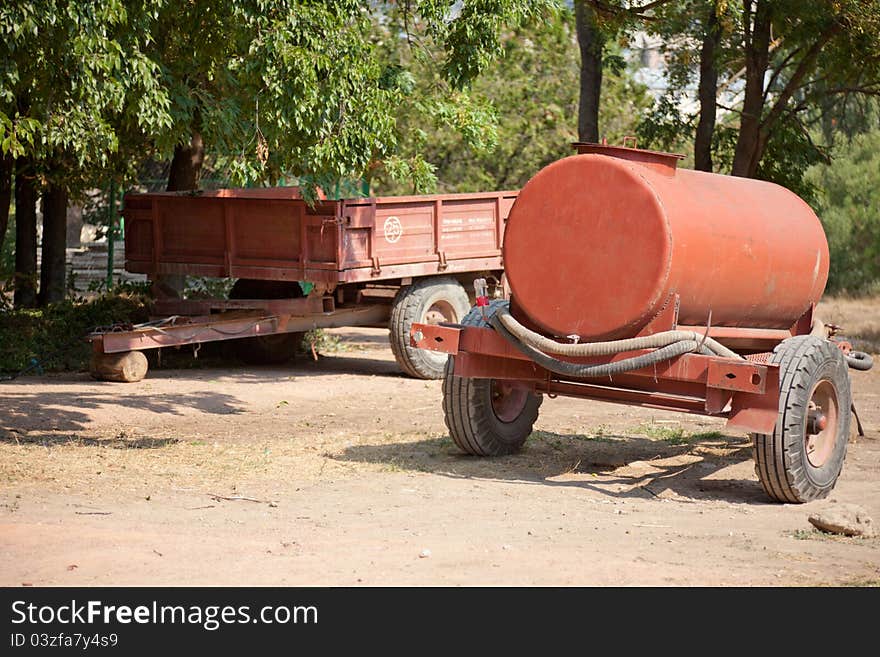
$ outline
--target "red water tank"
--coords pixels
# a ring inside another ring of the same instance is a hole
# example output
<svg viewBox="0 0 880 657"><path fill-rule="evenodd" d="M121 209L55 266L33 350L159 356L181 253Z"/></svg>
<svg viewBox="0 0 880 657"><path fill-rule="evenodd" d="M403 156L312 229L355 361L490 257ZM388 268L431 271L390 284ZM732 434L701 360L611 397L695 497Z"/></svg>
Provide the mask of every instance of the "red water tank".
<svg viewBox="0 0 880 657"><path fill-rule="evenodd" d="M822 295L830 268L827 241L818 217L804 201L788 190L772 183L676 168L678 156L627 148L580 143L579 154L556 162L539 171L523 188L508 217L503 244L504 265L517 318L555 336L579 335L584 340L614 339L636 335L677 293L680 298L679 324L704 325L711 310L713 326L789 329Z"/></svg>

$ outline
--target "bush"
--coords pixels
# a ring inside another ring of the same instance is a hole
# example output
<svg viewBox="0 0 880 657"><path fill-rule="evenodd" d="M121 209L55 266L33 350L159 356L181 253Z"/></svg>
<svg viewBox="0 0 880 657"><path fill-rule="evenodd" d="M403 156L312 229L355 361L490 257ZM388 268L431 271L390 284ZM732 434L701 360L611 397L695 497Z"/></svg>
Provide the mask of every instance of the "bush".
<svg viewBox="0 0 880 657"><path fill-rule="evenodd" d="M823 223L829 242L831 264L828 287L831 292L866 293L875 292L880 284L880 129L855 138L837 153L830 165L814 167L808 172L808 181L816 186L820 194L816 209Z"/></svg>
<svg viewBox="0 0 880 657"><path fill-rule="evenodd" d="M83 338L96 327L111 325L118 322L135 323L147 320L147 299L144 295L120 294L107 294L89 301L63 301L43 309L31 309L0 312L0 372L16 373L34 364L31 359L37 359L33 370L82 370L87 368L91 353L91 345Z"/></svg>

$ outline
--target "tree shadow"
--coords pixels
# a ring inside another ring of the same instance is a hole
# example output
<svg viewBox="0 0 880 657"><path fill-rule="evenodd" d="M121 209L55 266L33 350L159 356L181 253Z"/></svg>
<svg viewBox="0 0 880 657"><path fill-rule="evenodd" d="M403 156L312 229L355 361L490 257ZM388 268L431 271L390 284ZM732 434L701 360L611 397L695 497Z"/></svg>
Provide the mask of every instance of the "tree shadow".
<svg viewBox="0 0 880 657"><path fill-rule="evenodd" d="M463 455L448 436L406 442L351 446L329 457L342 461L379 464L390 468L426 472L456 478L503 481L528 485L561 486L585 489L613 498L672 499L681 501L716 500L736 503L763 504L769 503L759 483L750 479L732 479L718 476L721 471L751 459L751 442L747 439L715 432L700 434L679 442L626 435L590 436L539 431L532 434L521 452L511 456L484 458Z"/></svg>
<svg viewBox="0 0 880 657"><path fill-rule="evenodd" d="M360 358L355 356L336 354L321 354L317 362L307 355L298 356L289 363L281 365L249 365L233 359L229 360L212 359L195 368L174 366L170 367L151 367L145 380L156 379L178 378L182 373L203 373L206 377L222 369L226 373L233 372L238 382L245 383L261 383L270 382L281 377L317 377L347 374L396 378L406 378L395 361L375 358Z"/></svg>
<svg viewBox="0 0 880 657"><path fill-rule="evenodd" d="M0 398L0 416L7 427L44 431L49 427L53 431L76 431L85 428L90 418L84 410L105 407L118 407L121 413L124 409L135 409L152 413L181 416L184 409L194 409L209 414L232 415L242 413L244 408L236 397L224 393L208 392L172 394L134 394L125 392L125 384L107 384L106 392L89 390L76 391L66 390L57 391L23 392L16 389Z"/></svg>
<svg viewBox="0 0 880 657"><path fill-rule="evenodd" d="M182 372L209 372L223 369L264 380L270 380L278 375L291 376L322 376L344 374L383 376L398 378L405 376L393 358L386 331L379 335L372 333L359 333L347 330L337 349L319 352L316 361L310 351L300 351L287 363L272 365L256 365L242 361L232 341L205 343L199 347L197 359L193 355L193 347L168 348L160 350L148 350L144 352L148 359L150 369L146 378L168 378ZM371 356L384 353L388 358ZM369 344L362 349L361 343Z"/></svg>

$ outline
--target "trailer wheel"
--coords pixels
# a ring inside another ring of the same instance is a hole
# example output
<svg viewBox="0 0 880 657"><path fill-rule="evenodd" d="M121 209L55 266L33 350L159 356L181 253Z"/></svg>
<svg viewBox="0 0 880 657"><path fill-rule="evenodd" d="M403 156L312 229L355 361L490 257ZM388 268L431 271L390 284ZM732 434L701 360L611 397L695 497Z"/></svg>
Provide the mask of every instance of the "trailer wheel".
<svg viewBox="0 0 880 657"><path fill-rule="evenodd" d="M841 471L845 458L850 429L851 392L847 364L840 350L831 342L815 336L797 336L784 341L776 347L769 362L780 364L780 395L778 419L773 434L753 434L756 471L766 493L776 501L787 503L802 503L826 497L833 488Z"/></svg>
<svg viewBox="0 0 880 657"><path fill-rule="evenodd" d="M299 349L304 335L302 331L239 339L232 342L237 356L247 364L256 365L276 365L285 363L291 359ZM301 298L303 294L298 282L246 279L238 279L229 292L229 299L282 299Z"/></svg>
<svg viewBox="0 0 880 657"><path fill-rule="evenodd" d="M466 292L459 282L451 278L427 278L401 289L397 294L393 304L390 321L390 341L393 353L399 365L404 372L415 378L426 379L438 379L443 378L447 355L410 347L410 329L413 323L437 324L443 322L458 323L465 317L470 309L470 302Z"/></svg>
<svg viewBox="0 0 880 657"><path fill-rule="evenodd" d="M492 379L476 379L454 376L454 357L450 357L445 368L443 386L443 406L445 423L454 442L463 452L478 456L500 456L514 453L520 449L532 431L542 400L541 396L511 382ZM474 307L461 323L467 326L485 326L480 309ZM493 306L504 301L492 301Z"/></svg>

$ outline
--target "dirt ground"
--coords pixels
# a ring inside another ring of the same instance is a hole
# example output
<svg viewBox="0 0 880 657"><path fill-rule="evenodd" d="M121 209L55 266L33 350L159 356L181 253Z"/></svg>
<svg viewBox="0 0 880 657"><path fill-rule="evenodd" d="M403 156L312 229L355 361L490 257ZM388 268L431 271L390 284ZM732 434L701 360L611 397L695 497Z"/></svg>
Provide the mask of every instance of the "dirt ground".
<svg viewBox="0 0 880 657"><path fill-rule="evenodd" d="M286 366L260 368L211 364L193 368L155 369L139 384L97 383L84 374L23 378L0 386L0 585L573 585L877 585L880 581L880 540L833 537L813 531L806 517L817 506L769 504L757 482L746 435L724 431L723 421L564 398L545 400L535 431L521 454L494 460L460 456L444 429L439 383L411 380L398 373L382 330L336 330L343 348L314 362L304 357ZM851 440L847 461L832 500L859 504L880 521L880 367L868 373L852 372L855 400L869 435ZM880 335L880 300L826 302L819 312L827 322L850 323L867 346Z"/></svg>

